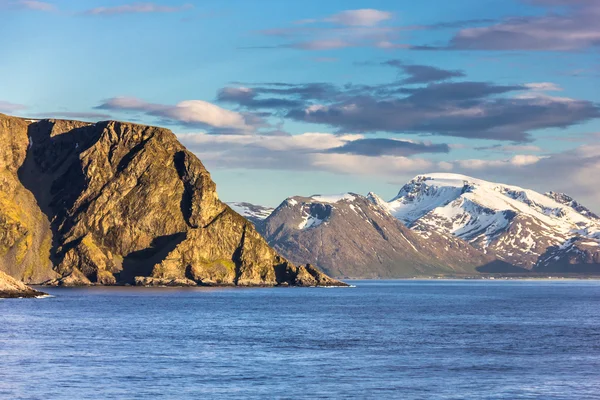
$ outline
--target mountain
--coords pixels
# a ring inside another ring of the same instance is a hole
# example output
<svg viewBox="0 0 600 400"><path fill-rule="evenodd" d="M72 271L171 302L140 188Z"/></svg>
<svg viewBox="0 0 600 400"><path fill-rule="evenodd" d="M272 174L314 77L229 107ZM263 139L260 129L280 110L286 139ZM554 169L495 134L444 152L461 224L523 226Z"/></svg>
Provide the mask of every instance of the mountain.
<svg viewBox="0 0 600 400"><path fill-rule="evenodd" d="M600 273L600 219L592 212L565 194L551 192L544 194L514 186L495 183L456 174L429 174L417 176L401 188L397 196L385 205L389 212L421 236L426 237L433 232L452 235L468 242L482 251L493 254L501 260L516 266L536 272L584 273Z"/></svg>
<svg viewBox="0 0 600 400"><path fill-rule="evenodd" d="M7 145L0 148L0 205L0 269L25 282L61 285L101 284L186 285L343 285L309 265L298 267L289 262L270 247L249 222L218 199L215 185L203 164L180 144L172 132L161 128L111 121L93 124L75 121L51 120L32 121L0 115L0 139Z"/></svg>
<svg viewBox="0 0 600 400"><path fill-rule="evenodd" d="M1 271L0 272L0 298L31 298L43 296L46 294L33 289L27 286L21 282Z"/></svg>
<svg viewBox="0 0 600 400"><path fill-rule="evenodd" d="M494 263L494 257L482 253L465 242L450 235L434 232L426 239L407 228L377 203L385 203L373 194L366 197L351 193L334 196L292 197L287 199L264 220L257 222L257 228L274 248L292 260L307 260L318 265L329 274L340 277L365 278L385 278L445 274L474 274L476 268Z"/></svg>

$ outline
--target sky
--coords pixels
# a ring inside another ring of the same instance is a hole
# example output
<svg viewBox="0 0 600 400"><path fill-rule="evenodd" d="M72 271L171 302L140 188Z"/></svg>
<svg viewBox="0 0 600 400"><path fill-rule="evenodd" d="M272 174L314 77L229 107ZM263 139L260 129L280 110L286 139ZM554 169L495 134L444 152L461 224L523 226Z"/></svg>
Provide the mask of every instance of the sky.
<svg viewBox="0 0 600 400"><path fill-rule="evenodd" d="M600 0L455 0L450 2L395 0L229 0L133 2L126 0L0 0L0 112L31 118L59 118L95 121L112 119L169 127L208 167L223 200L275 206L290 196L350 192L365 194L371 191L391 199L408 180L421 173L448 172L545 191L565 192L600 213Z"/></svg>

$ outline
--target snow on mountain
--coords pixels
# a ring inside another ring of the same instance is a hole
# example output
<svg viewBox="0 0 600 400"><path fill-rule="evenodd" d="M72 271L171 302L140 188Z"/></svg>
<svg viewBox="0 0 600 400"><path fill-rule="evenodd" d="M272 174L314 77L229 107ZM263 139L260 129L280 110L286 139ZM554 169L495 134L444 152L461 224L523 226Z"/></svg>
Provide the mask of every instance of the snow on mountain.
<svg viewBox="0 0 600 400"><path fill-rule="evenodd" d="M544 194L514 186L490 182L462 175L442 173L417 176L404 186L396 197L383 206L393 215L409 227L425 236L432 231L448 233L465 240L484 251L492 251L503 260L524 268L543 267L564 258L566 254L574 252L575 238L585 237L588 243L597 243L600 236L600 221L597 216L568 196L552 192Z"/></svg>
<svg viewBox="0 0 600 400"><path fill-rule="evenodd" d="M261 221L267 218L274 210L274 208L266 207L245 202L231 202L227 203L234 211L243 216L249 220L254 223Z"/></svg>
<svg viewBox="0 0 600 400"><path fill-rule="evenodd" d="M490 182L462 175L446 173L419 175L403 186L395 198L388 202L371 192L365 197L352 193L289 197L276 210L246 203L229 203L232 208L252 221L270 244L292 260L309 260L335 276L356 277L398 277L412 274L463 273L477 269L482 272L522 272L526 269L546 273L600 273L600 217L564 193L549 192L544 194L515 186Z"/></svg>

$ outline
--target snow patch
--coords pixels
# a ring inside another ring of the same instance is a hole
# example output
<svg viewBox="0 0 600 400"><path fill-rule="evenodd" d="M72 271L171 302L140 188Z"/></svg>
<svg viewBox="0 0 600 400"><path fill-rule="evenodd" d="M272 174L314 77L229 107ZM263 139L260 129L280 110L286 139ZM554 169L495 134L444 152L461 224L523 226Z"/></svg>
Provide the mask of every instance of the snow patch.
<svg viewBox="0 0 600 400"><path fill-rule="evenodd" d="M342 201L353 201L357 198L355 196L349 193L343 193L345 194L329 195L315 195L311 196L311 199L318 202L333 204Z"/></svg>
<svg viewBox="0 0 600 400"><path fill-rule="evenodd" d="M304 213L302 222L298 225L299 230L303 230L316 227L320 225L325 221L319 218L309 214L305 214Z"/></svg>

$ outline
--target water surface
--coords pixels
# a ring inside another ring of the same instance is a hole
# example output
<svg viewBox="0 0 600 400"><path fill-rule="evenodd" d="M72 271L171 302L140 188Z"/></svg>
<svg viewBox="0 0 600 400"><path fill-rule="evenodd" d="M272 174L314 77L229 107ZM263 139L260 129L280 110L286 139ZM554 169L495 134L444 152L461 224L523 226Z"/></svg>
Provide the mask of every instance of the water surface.
<svg viewBox="0 0 600 400"><path fill-rule="evenodd" d="M356 281L356 288L178 289L114 288L46 289L54 298L34 300L0 300L0 399L163 399L220 398L357 398L452 399L600 399L600 281Z"/></svg>

